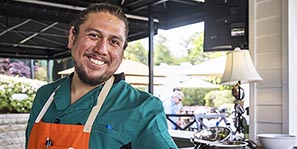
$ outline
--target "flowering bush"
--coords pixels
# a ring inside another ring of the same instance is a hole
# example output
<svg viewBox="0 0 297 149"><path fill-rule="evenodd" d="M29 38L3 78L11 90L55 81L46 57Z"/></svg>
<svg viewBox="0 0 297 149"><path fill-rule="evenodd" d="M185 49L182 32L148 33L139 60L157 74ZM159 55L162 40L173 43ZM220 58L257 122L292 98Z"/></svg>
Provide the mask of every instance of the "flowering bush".
<svg viewBox="0 0 297 149"><path fill-rule="evenodd" d="M29 66L27 65L23 62L19 60L13 61L15 62L10 62L10 59L8 58L0 58L0 74L4 74L12 76L26 77L29 78L30 76L31 75Z"/></svg>
<svg viewBox="0 0 297 149"><path fill-rule="evenodd" d="M46 83L41 81L28 79L27 78L13 77L4 75L0 75L0 113L27 113L30 111L35 94L38 88L42 85Z"/></svg>

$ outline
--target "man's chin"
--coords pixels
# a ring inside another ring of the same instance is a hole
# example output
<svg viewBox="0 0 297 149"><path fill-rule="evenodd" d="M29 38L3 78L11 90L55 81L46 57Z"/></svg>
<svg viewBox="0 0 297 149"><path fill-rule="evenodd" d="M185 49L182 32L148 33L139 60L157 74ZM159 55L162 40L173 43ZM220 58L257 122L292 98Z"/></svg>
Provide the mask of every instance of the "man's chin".
<svg viewBox="0 0 297 149"><path fill-rule="evenodd" d="M95 74L84 72L80 72L78 71L77 73L80 80L86 84L92 86L96 86L100 84L105 81L104 77L103 76L105 75L99 74Z"/></svg>
<svg viewBox="0 0 297 149"><path fill-rule="evenodd" d="M82 82L83 82L88 85L92 86L96 86L101 84L103 82L102 78L98 78L88 77L89 78L84 77L82 78L80 78Z"/></svg>

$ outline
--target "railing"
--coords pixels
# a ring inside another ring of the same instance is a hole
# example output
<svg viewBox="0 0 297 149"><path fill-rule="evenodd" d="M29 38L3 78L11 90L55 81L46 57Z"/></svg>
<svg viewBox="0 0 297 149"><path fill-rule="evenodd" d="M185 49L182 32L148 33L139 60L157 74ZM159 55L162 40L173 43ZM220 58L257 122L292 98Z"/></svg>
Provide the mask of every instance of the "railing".
<svg viewBox="0 0 297 149"><path fill-rule="evenodd" d="M179 130L188 130L192 124L194 124L196 122L195 115L193 114L166 114L166 118ZM190 121L186 126L182 127L172 120L170 117L180 117L178 118L183 117L191 117Z"/></svg>
<svg viewBox="0 0 297 149"><path fill-rule="evenodd" d="M197 131L201 131L199 130L207 128L209 127L203 122L203 119L210 118L219 118L219 120L217 122L218 124L223 121L226 125L230 125L231 124L227 121L226 116L224 113L209 113L205 114L166 114L166 118L175 126L177 130L188 130L193 131L193 129L191 129L191 126L195 123L196 123L196 127ZM181 126L175 122L175 121L170 118L173 117L180 117L178 118L185 117L190 117L189 121L185 126Z"/></svg>

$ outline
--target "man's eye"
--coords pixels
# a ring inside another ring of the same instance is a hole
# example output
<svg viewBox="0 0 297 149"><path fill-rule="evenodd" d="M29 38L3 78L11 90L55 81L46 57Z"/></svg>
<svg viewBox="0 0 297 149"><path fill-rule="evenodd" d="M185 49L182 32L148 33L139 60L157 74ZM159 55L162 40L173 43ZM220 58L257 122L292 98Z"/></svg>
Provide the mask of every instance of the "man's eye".
<svg viewBox="0 0 297 149"><path fill-rule="evenodd" d="M91 33L87 35L88 37L94 40L98 39L99 37L99 35Z"/></svg>
<svg viewBox="0 0 297 149"><path fill-rule="evenodd" d="M111 44L113 45L120 46L120 42L116 40L111 40Z"/></svg>

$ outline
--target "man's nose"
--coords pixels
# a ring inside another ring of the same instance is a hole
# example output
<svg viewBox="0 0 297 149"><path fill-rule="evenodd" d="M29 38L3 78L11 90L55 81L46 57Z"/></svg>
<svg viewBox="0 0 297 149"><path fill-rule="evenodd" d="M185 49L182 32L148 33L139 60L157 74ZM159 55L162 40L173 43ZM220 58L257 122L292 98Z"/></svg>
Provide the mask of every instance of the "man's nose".
<svg viewBox="0 0 297 149"><path fill-rule="evenodd" d="M102 40L98 40L95 46L95 51L102 54L107 54L108 48L108 41L104 39L100 39Z"/></svg>

